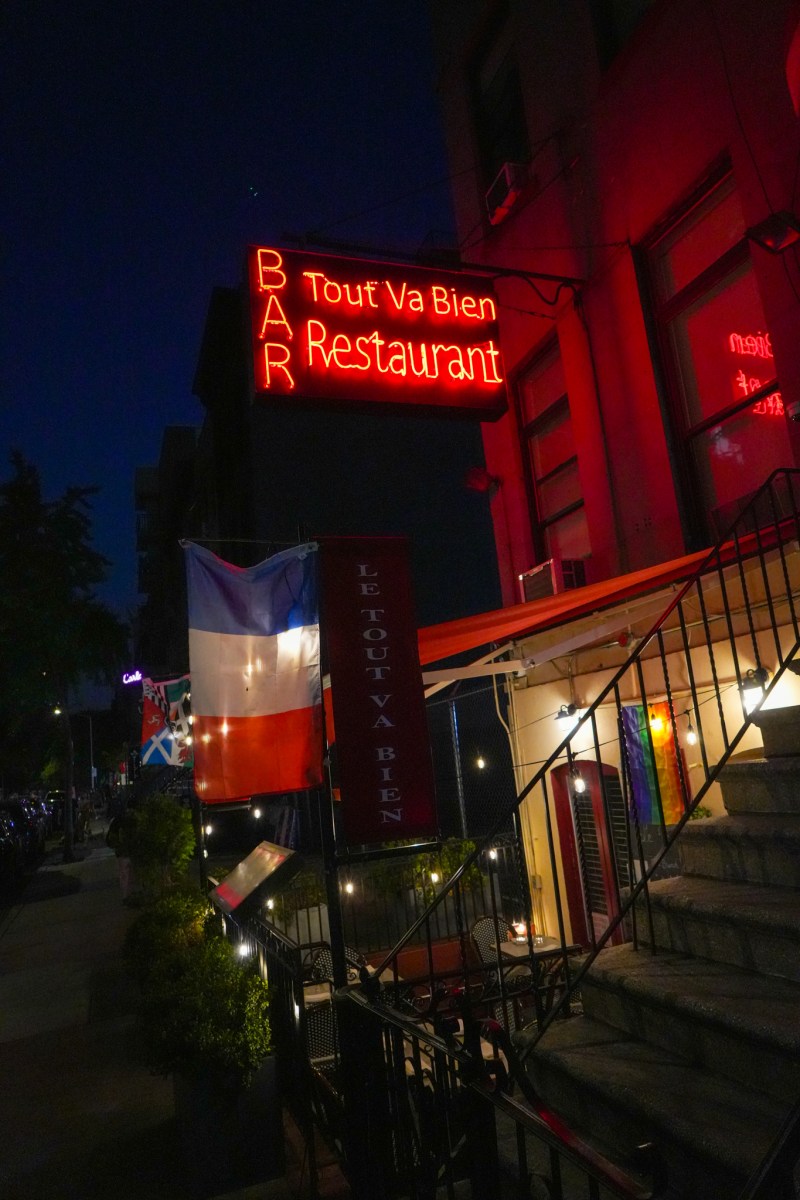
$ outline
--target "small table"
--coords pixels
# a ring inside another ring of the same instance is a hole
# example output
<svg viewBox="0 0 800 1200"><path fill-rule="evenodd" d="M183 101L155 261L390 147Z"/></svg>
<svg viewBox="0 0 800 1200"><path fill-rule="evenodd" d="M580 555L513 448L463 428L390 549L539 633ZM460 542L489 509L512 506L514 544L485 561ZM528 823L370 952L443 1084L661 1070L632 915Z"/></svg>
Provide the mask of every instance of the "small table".
<svg viewBox="0 0 800 1200"><path fill-rule="evenodd" d="M516 975L521 965L527 962L532 970L530 990L533 994L537 1018L540 1022L553 1006L557 988L564 983L565 962L567 958L581 952L581 947L576 944L562 945L558 938L544 937L539 941L534 940L532 952L526 938L521 941L506 941L499 944L500 959L517 964L510 973ZM491 949L498 951L498 945L494 942ZM504 968L503 972L504 982L508 973Z"/></svg>
<svg viewBox="0 0 800 1200"><path fill-rule="evenodd" d="M531 955L527 938L520 941L509 941L501 942L499 948L501 956L513 959L527 958ZM533 956L536 957L561 950L561 944L556 938L544 937L539 941L533 940ZM577 947L570 946L565 948L567 953L577 949ZM493 944L492 948L497 950L497 945Z"/></svg>

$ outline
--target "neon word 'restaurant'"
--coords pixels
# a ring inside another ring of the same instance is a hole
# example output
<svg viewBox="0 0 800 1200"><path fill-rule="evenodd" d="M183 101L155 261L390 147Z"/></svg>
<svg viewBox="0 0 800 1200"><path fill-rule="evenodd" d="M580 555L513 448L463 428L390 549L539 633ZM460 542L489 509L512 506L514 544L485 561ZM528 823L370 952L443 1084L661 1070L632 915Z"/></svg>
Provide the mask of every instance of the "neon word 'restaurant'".
<svg viewBox="0 0 800 1200"><path fill-rule="evenodd" d="M493 297L443 282L424 282L420 272L403 279L398 267L387 268L387 278L368 277L378 264L357 262L346 262L340 271L304 269L290 253L262 247L256 249L251 285L258 300L255 323L257 388L273 393L335 394L329 389L368 388L374 385L391 388L391 398L397 398L404 380L414 389L440 389L451 395L472 387L491 397L503 384L501 353L495 338L496 306Z"/></svg>

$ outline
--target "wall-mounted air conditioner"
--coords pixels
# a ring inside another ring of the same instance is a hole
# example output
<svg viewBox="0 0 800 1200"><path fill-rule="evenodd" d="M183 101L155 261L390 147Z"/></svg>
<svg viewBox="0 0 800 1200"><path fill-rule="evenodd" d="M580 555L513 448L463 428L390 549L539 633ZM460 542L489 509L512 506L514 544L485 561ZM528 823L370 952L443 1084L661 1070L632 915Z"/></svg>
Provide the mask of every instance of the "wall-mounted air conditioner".
<svg viewBox="0 0 800 1200"><path fill-rule="evenodd" d="M509 214L519 198L528 178L528 166L524 164L507 162L503 164L496 178L486 193L485 199L490 223L496 225L502 222Z"/></svg>
<svg viewBox="0 0 800 1200"><path fill-rule="evenodd" d="M584 586L586 582L586 559L568 559L552 558L519 575L521 601L525 602L556 594L571 589Z"/></svg>

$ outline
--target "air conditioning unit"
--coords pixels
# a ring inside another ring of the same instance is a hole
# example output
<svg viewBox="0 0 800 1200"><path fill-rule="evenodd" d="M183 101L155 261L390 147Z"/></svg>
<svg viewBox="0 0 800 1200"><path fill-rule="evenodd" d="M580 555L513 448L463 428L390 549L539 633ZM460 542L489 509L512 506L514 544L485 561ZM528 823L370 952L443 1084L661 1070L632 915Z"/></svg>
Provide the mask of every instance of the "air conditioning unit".
<svg viewBox="0 0 800 1200"><path fill-rule="evenodd" d="M485 197L490 224L499 225L509 214L519 198L528 178L528 166L524 164L507 162L503 164L496 178L487 192Z"/></svg>
<svg viewBox="0 0 800 1200"><path fill-rule="evenodd" d="M566 559L552 558L519 575L521 601L525 602L556 594L568 590L584 586L586 582L586 559Z"/></svg>

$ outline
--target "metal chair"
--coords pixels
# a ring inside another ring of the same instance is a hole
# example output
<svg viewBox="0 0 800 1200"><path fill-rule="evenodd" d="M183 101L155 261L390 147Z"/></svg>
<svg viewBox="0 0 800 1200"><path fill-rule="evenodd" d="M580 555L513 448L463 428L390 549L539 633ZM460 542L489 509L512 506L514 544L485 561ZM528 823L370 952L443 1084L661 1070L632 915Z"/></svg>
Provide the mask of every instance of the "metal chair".
<svg viewBox="0 0 800 1200"><path fill-rule="evenodd" d="M478 954L480 960L483 964L496 966L498 959L497 945L500 934L500 921L496 922L492 917L485 916L475 919L471 929L471 938ZM497 970L485 975L487 982L497 982Z"/></svg>
<svg viewBox="0 0 800 1200"><path fill-rule="evenodd" d="M518 1011L517 996L530 988L534 978L527 963L516 964L505 970L498 950L499 940L504 930L504 923L486 915L477 919L472 925L471 936L481 962L494 969L484 973L485 983L485 997L489 1002L489 1009L494 1019L506 1029L517 1023L514 1018ZM505 1000L500 994L500 973L505 994ZM497 970L499 959L501 972Z"/></svg>
<svg viewBox="0 0 800 1200"><path fill-rule="evenodd" d="M324 945L314 952L311 962L311 978L316 982L328 982L333 983L333 967L332 952L329 945ZM359 972L361 967L366 965L366 959L357 951L350 947L346 946L345 953L348 981L353 982L359 978Z"/></svg>

